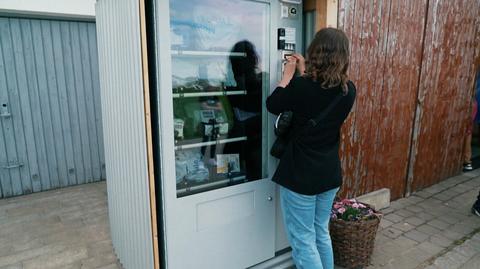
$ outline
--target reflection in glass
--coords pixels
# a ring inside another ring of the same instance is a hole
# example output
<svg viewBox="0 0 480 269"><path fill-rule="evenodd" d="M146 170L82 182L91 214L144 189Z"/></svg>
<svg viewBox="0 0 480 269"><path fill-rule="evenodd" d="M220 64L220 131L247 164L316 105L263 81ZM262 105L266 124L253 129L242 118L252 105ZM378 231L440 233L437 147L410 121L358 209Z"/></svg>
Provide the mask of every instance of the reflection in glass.
<svg viewBox="0 0 480 269"><path fill-rule="evenodd" d="M267 176L262 168L262 161L266 157L262 150L262 125L264 114L262 107L265 91L268 86L267 65L263 65L261 60L266 59L267 37L268 4L251 1L195 0L191 1L176 1L170 0L171 15L172 85L173 98L177 193L178 197L245 182L260 179Z"/></svg>

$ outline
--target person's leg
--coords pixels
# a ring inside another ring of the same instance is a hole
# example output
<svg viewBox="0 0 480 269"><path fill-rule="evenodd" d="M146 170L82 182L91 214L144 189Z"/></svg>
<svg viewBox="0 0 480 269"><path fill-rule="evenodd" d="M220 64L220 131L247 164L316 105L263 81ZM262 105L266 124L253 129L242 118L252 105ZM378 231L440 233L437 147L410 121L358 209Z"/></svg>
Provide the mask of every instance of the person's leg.
<svg viewBox="0 0 480 269"><path fill-rule="evenodd" d="M469 129L465 138L465 143L464 148L465 148L464 152L463 169L464 172L472 171L473 170L471 158L472 158L472 149L471 145L472 141L472 134L471 129Z"/></svg>
<svg viewBox="0 0 480 269"><path fill-rule="evenodd" d="M299 194L280 186L280 197L284 223L287 234L292 250L292 257L296 265L297 269L323 269L319 254L316 245L315 230L314 226L315 212L316 196L304 195Z"/></svg>
<svg viewBox="0 0 480 269"><path fill-rule="evenodd" d="M317 249L319 253L322 264L324 269L334 269L334 262L332 245L330 236L329 231L329 224L331 212L332 205L336 194L340 188L336 188L317 195L316 202L315 226L316 234L316 241Z"/></svg>
<svg viewBox="0 0 480 269"><path fill-rule="evenodd" d="M478 194L476 202L473 204L472 209L472 213L478 216L480 216L480 192L479 190L479 194Z"/></svg>

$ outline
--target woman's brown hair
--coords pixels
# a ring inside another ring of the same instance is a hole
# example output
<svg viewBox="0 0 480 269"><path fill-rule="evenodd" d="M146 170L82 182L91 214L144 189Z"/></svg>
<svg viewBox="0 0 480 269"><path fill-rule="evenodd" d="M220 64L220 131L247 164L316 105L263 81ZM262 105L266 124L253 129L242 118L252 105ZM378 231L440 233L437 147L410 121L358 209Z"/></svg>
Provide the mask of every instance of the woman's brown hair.
<svg viewBox="0 0 480 269"><path fill-rule="evenodd" d="M343 31L333 28L325 28L317 32L312 42L308 48L307 53L305 76L310 77L312 80L320 82L323 88L330 88L342 85L346 92L347 88L346 84L348 80L347 72L349 65L349 41L346 35Z"/></svg>

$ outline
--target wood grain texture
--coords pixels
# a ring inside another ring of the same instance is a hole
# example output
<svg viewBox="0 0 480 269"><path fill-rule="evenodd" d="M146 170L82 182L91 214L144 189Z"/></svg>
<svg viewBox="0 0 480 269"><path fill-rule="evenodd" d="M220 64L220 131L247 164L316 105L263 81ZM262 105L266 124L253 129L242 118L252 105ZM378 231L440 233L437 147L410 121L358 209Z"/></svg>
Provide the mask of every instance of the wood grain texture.
<svg viewBox="0 0 480 269"><path fill-rule="evenodd" d="M405 189L416 95L421 60L424 19L426 8L426 0L408 2L392 0L358 1L340 1L339 16L339 27L345 30L351 41L351 63L349 77L357 86L357 98L354 109L343 129L341 150L344 174L344 185L341 195L351 197L386 187L391 189L393 199L403 197Z"/></svg>
<svg viewBox="0 0 480 269"><path fill-rule="evenodd" d="M430 0L425 33L425 48L423 52L422 72L419 85L418 104L414 127L411 167L408 177L410 185L409 192L437 183L441 180L457 174L461 171L463 148L467 125L470 120L471 105L475 72L474 59L478 56L479 42L479 19L480 1L460 0L455 2L443 0Z"/></svg>

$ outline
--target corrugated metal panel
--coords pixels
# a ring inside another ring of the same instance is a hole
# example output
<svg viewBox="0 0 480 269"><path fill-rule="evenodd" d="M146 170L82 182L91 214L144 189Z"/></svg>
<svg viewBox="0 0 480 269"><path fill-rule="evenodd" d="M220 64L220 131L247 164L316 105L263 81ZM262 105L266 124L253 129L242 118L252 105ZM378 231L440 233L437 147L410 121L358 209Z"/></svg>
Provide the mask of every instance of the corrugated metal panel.
<svg viewBox="0 0 480 269"><path fill-rule="evenodd" d="M480 22L480 1L462 0L455 1L439 0L430 0L426 27L425 48L423 55L422 71L419 89L418 102L413 139L412 169L409 174L409 182L412 182L411 190L415 190L435 183L460 172L462 163L462 154L467 125L470 120L471 103L475 73L474 66L474 58L478 57Z"/></svg>
<svg viewBox="0 0 480 269"><path fill-rule="evenodd" d="M0 17L0 116L1 131L0 138L0 197L7 197L105 179L102 135L100 111L100 100L96 46L95 23L12 18Z"/></svg>
<svg viewBox="0 0 480 269"><path fill-rule="evenodd" d="M394 199L404 195L410 147L411 135L422 50L422 45L426 0L418 1L379 0L373 1L358 1L340 1L339 26L345 30L351 41L351 57L350 78L357 84L358 94L354 111L344 127L343 134L342 156L344 167L345 184L343 189L344 195L353 196L385 187L390 188Z"/></svg>
<svg viewBox="0 0 480 269"><path fill-rule="evenodd" d="M150 213L147 158L147 150L144 111L140 38L139 9L137 1L121 0L102 0L97 2L97 26L99 45L99 55L102 109L105 143L105 156L106 160L109 213L112 238L116 254L126 269L147 268L153 268L153 249Z"/></svg>

